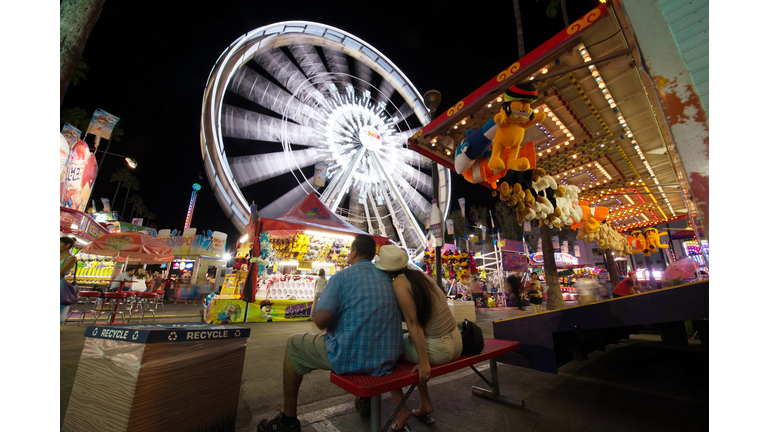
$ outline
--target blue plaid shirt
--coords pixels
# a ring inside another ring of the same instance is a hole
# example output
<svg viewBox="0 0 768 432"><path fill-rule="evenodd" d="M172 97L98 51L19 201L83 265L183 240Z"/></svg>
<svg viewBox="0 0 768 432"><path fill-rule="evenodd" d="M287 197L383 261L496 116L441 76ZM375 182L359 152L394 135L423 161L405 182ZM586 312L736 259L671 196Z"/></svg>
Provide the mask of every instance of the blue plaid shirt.
<svg viewBox="0 0 768 432"><path fill-rule="evenodd" d="M393 288L391 279L366 259L360 259L353 265L335 274L326 285L315 308L329 310L334 314L324 337L329 363L336 374L364 374L379 376L390 374L397 360L403 352L403 345L401 315Z"/></svg>

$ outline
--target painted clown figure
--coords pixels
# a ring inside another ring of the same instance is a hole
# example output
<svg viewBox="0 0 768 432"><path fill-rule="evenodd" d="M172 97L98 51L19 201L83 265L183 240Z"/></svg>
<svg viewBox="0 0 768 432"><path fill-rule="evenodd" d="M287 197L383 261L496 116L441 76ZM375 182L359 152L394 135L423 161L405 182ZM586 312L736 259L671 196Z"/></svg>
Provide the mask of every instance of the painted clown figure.
<svg viewBox="0 0 768 432"><path fill-rule="evenodd" d="M268 300L264 300L260 302L260 307L262 314L258 317L265 319L266 322L272 322L272 313L271 315L272 307L273 303Z"/></svg>

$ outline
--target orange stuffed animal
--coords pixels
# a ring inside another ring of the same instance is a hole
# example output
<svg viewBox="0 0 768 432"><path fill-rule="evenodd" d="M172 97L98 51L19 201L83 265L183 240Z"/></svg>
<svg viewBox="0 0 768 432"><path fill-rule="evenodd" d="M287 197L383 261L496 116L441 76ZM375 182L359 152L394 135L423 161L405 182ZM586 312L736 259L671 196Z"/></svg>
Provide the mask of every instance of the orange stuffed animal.
<svg viewBox="0 0 768 432"><path fill-rule="evenodd" d="M487 166L494 171L509 169L516 171L525 171L531 168L528 158L518 158L526 129L543 121L546 116L545 112L533 113L531 105L539 97L536 88L531 84L520 84L511 86L505 93L501 111L493 118L498 127L493 140L493 147L491 156ZM507 148L509 153L504 153ZM503 154L506 159L501 159Z"/></svg>

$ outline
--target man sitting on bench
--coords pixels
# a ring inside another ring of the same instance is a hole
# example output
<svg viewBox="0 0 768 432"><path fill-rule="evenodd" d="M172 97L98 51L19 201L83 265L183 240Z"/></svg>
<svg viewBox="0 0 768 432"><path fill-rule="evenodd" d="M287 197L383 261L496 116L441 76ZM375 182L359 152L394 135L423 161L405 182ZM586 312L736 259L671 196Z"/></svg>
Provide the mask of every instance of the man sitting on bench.
<svg viewBox="0 0 768 432"><path fill-rule="evenodd" d="M400 311L390 277L370 263L376 252L376 245L372 237L359 234L352 243L348 257L349 267L337 273L328 282L315 308L314 323L321 329L328 329L325 335L308 333L291 335L287 343L283 375L284 410L272 420L263 419L258 425L257 432L301 431L297 415L297 405L298 391L304 375L316 369L332 370L337 374L361 374L381 376L390 374L403 351Z"/></svg>

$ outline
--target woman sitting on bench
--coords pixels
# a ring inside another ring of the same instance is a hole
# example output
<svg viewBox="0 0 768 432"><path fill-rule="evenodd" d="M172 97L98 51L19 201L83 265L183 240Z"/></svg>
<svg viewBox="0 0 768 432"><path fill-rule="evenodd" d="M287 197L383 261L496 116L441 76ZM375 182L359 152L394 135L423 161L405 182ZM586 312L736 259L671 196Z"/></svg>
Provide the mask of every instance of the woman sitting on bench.
<svg viewBox="0 0 768 432"><path fill-rule="evenodd" d="M431 416L433 409L427 386L430 374L430 366L442 365L458 359L462 350L462 339L454 318L445 299L445 295L433 280L421 271L407 268L408 255L395 245L386 245L381 248L376 266L393 278L393 286L401 312L409 330L403 335L405 352L401 360L416 364L413 370L419 373L418 389L421 397L421 404L419 409L411 411L405 406L398 412L396 421L392 426L392 431L411 430L406 421L412 415L429 425L435 421ZM390 392L395 404L399 404L403 398L402 388Z"/></svg>

